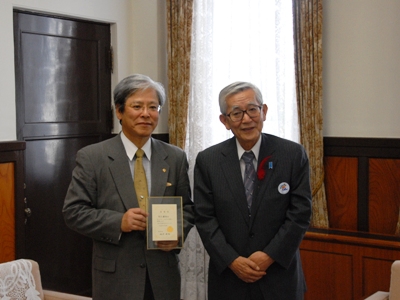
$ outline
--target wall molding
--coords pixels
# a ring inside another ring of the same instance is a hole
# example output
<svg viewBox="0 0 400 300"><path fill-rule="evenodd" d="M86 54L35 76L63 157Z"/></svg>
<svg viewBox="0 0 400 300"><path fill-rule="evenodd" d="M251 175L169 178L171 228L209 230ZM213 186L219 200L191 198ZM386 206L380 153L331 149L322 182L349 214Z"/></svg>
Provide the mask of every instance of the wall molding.
<svg viewBox="0 0 400 300"><path fill-rule="evenodd" d="M324 137L323 141L324 143L324 156L354 156L359 157L400 158L400 138L360 138L328 137Z"/></svg>

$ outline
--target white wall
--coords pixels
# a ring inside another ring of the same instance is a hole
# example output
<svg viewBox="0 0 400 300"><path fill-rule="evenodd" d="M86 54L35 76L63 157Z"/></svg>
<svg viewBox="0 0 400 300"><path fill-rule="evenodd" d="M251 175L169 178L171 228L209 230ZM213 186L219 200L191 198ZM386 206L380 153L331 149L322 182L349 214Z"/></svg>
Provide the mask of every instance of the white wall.
<svg viewBox="0 0 400 300"><path fill-rule="evenodd" d="M160 82L166 87L166 93L168 92L167 63L167 37L166 14L166 0L132 0L133 6L131 13L131 17L133 21L133 42L132 49L133 69L135 73L143 73ZM158 126L153 133L168 133L168 100L162 110ZM108 0L111 2L114 0Z"/></svg>
<svg viewBox="0 0 400 300"><path fill-rule="evenodd" d="M324 25L323 40L324 129L324 136L351 137L381 137L400 138L400 0L323 0Z"/></svg>
<svg viewBox="0 0 400 300"><path fill-rule="evenodd" d="M16 140L15 80L14 65L13 20L13 8L22 9L103 22L112 24L111 29L112 44L114 49L115 61L114 65L115 69L112 75L112 89L122 79L126 76L133 73L143 73L166 85L167 81L166 68L165 5L163 0L43 0L0 0L0 56L2 71L0 75L0 141ZM161 116L159 126L156 130L157 134L167 132L167 108ZM120 128L117 120L114 124L114 132L118 132ZM112 94L109 99L112 101Z"/></svg>

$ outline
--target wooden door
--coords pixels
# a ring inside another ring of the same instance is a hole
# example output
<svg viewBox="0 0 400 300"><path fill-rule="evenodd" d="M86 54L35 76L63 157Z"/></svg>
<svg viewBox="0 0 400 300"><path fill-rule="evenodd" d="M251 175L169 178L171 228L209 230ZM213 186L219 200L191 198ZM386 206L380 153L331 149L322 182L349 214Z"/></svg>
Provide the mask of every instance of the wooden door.
<svg viewBox="0 0 400 300"><path fill-rule="evenodd" d="M67 228L62 217L62 206L75 164L76 151L89 144L98 142L110 136L111 130L111 80L109 64L110 34L109 24L96 23L35 14L14 10L14 23L16 78L17 139L26 142L25 161L25 196L31 213L26 222L25 231L26 257L36 260L40 266L43 288L87 295L91 295L91 241Z"/></svg>

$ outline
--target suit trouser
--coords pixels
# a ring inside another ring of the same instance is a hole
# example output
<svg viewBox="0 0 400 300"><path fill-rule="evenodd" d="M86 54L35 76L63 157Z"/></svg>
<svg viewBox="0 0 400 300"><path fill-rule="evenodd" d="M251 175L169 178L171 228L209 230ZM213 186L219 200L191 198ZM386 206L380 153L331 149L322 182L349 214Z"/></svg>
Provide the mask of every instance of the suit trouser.
<svg viewBox="0 0 400 300"><path fill-rule="evenodd" d="M149 277L148 272L146 272L146 276L145 291L143 300L154 300L154 297L151 283Z"/></svg>
<svg viewBox="0 0 400 300"><path fill-rule="evenodd" d="M265 300L265 299L262 294L261 289L260 290L259 285L252 285L252 287L249 287L247 297L246 295L246 300ZM302 299L304 299L303 296Z"/></svg>
<svg viewBox="0 0 400 300"><path fill-rule="evenodd" d="M258 284L251 284L248 289L248 292L245 300L265 300L260 288Z"/></svg>

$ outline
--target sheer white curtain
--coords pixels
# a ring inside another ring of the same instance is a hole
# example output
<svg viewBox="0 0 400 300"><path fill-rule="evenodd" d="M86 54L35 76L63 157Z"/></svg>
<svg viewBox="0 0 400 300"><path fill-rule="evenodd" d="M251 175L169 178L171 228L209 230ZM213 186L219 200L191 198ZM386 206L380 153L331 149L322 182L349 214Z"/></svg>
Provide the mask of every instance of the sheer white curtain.
<svg viewBox="0 0 400 300"><path fill-rule="evenodd" d="M295 90L292 0L195 0L194 4L192 33L191 76L187 136L185 149L190 165L189 175L193 184L193 171L197 152L233 136L219 120L220 112L218 102L219 91L227 85L235 81L249 81L259 87L263 95L264 102L269 107L263 131L299 142L299 134ZM206 299L207 266L209 258L202 245L197 230L193 229L186 241L185 248L180 255L182 271L182 299Z"/></svg>

